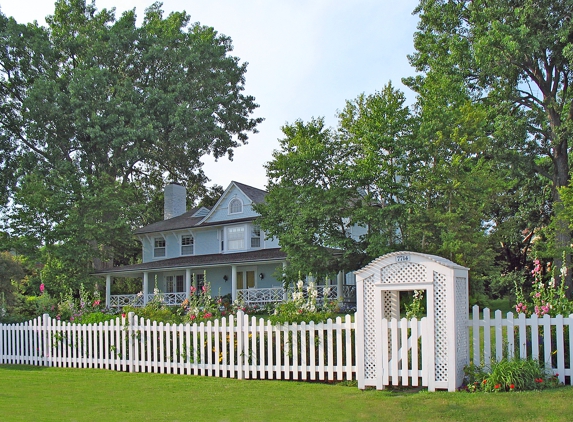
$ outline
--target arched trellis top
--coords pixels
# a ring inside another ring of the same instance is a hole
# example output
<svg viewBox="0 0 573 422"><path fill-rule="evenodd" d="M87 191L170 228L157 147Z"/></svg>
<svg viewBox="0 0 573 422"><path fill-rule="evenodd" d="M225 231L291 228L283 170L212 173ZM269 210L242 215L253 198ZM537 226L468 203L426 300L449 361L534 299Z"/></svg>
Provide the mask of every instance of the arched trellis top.
<svg viewBox="0 0 573 422"><path fill-rule="evenodd" d="M453 262L445 258L434 255L405 251L400 251L387 254L376 259L362 269L355 271L356 276L362 279L365 279L371 276L375 276L374 282L391 283L400 283L401 279L405 282L407 281L400 277L391 279L382 275L384 271L388 272L388 267L395 267L400 272L398 268L409 268L408 275L408 282L416 283L417 282L424 282L428 280L432 280L432 275L435 270L442 272L447 269L454 270L469 271L469 269ZM412 277L412 269L417 268L421 271L427 272L426 277ZM377 279L376 275L381 275L381 279Z"/></svg>

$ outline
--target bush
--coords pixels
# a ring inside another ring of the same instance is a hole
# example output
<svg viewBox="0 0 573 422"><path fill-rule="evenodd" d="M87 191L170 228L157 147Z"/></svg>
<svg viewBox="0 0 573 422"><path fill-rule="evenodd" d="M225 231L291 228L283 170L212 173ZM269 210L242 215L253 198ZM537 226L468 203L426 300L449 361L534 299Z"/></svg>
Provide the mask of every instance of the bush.
<svg viewBox="0 0 573 422"><path fill-rule="evenodd" d="M470 365L464 369L465 375L464 390L471 392L476 392L480 391L487 392L515 391L538 390L549 388L554 388L560 385L556 374L554 375L542 365L538 360L514 358L516 359L502 359L501 361L492 363L490 368L482 366Z"/></svg>

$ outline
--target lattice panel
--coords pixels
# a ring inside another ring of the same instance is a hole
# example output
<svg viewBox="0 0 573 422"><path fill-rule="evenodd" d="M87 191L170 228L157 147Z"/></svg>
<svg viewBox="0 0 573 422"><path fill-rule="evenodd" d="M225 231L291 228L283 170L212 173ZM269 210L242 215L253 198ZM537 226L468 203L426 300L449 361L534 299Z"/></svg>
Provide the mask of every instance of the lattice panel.
<svg viewBox="0 0 573 422"><path fill-rule="evenodd" d="M392 292L390 291L383 291L383 303L382 318L390 319L392 316Z"/></svg>
<svg viewBox="0 0 573 422"><path fill-rule="evenodd" d="M425 279L426 275L426 267L420 264L409 262L401 262L389 265L381 269L381 283L402 283L407 282L411 283L422 282L428 281Z"/></svg>
<svg viewBox="0 0 573 422"><path fill-rule="evenodd" d="M463 369L467 362L469 355L469 345L468 332L466 328L468 323L468 310L469 308L467 286L467 279L464 277L457 277L455 285L456 333L456 371L457 379L461 380L464 375Z"/></svg>
<svg viewBox="0 0 573 422"><path fill-rule="evenodd" d="M377 326L375 316L375 291L373 286L374 282L374 275L372 275L364 280L363 285L363 299L364 307L363 311L364 325L364 372L365 378L376 378L377 374L376 367L376 328Z"/></svg>
<svg viewBox="0 0 573 422"><path fill-rule="evenodd" d="M434 306L435 312L434 316L435 332L435 381L448 381L448 347L447 326L446 322L448 317L447 312L446 281L446 276L435 271L433 272L434 293Z"/></svg>

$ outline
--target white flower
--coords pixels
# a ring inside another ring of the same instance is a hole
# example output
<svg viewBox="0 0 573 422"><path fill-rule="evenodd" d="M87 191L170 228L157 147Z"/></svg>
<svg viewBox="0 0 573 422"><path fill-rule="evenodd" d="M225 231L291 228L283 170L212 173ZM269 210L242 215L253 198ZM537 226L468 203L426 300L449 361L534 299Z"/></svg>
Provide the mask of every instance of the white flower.
<svg viewBox="0 0 573 422"><path fill-rule="evenodd" d="M552 276L549 282L549 286L550 288L554 288L556 284L555 278L553 277Z"/></svg>
<svg viewBox="0 0 573 422"><path fill-rule="evenodd" d="M300 290L302 290L304 283L302 280L299 280L297 283L297 288Z"/></svg>
<svg viewBox="0 0 573 422"><path fill-rule="evenodd" d="M566 278L567 274L567 268L566 266L562 266L560 272L561 277L562 279Z"/></svg>

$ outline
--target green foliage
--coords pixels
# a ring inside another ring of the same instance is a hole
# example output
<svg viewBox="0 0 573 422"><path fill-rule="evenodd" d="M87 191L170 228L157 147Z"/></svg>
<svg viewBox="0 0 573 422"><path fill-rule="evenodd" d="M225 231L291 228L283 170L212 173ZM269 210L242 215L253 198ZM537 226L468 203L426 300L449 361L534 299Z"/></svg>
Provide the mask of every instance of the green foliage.
<svg viewBox="0 0 573 422"><path fill-rule="evenodd" d="M58 301L47 293L37 296L27 296L17 295L14 305L9 310L9 316L14 319L20 321L26 321L40 316L44 314L48 314L52 317L56 317L58 313Z"/></svg>
<svg viewBox="0 0 573 422"><path fill-rule="evenodd" d="M114 312L109 312L97 311L95 312L91 312L85 313L80 316L73 321L77 324L97 324L112 320L115 320L118 316L118 314Z"/></svg>
<svg viewBox="0 0 573 422"><path fill-rule="evenodd" d="M549 388L554 388L560 385L558 378L545 368L539 361L531 359L502 359L501 361L492 363L491 367L478 366L471 364L464 369L465 377L465 390L471 392L509 392L533 390L539 390Z"/></svg>
<svg viewBox="0 0 573 422"><path fill-rule="evenodd" d="M13 283L18 282L24 278L24 271L19 262L15 260L9 252L0 252L0 312L5 311L6 307L12 305L14 301L14 287Z"/></svg>
<svg viewBox="0 0 573 422"><path fill-rule="evenodd" d="M160 191L166 179L178 181L187 186L191 199L197 199L206 193L201 158L206 154L231 157L234 149L244 143L262 119L250 117L257 107L252 96L243 95L246 65L231 55L232 45L230 38L219 34L212 28L192 23L188 14L177 11L165 17L158 2L145 10L141 25L137 25L135 9L116 17L114 9L98 11L93 3L82 0L58 0L45 28L36 24L22 25L0 13L0 36L5 47L0 57L0 154L2 158L0 169L0 203L5 205L7 231L22 242L15 246L27 249L45 247L46 267L43 271L52 293L65 293L70 288L77 292L81 283L88 285L90 272L108 265L133 262L141 249L131 235L133 228L157 219Z"/></svg>
<svg viewBox="0 0 573 422"><path fill-rule="evenodd" d="M483 143L474 153L475 159L482 159L491 172L490 182L497 181L508 186L507 193L501 195L500 206L492 208L495 218L493 227L496 231L499 223L508 224L503 231L501 256L510 261L504 271L522 270L526 264L526 257L533 233L548 224L547 217L552 214L553 223L549 245L554 259L559 262L563 251L567 252L566 261L569 266L571 237L569 222L562 208L560 189L568 186L570 177L569 142L573 128L573 115L570 111L571 98L571 53L570 42L573 32L573 24L570 18L573 8L572 2L544 0L537 2L514 3L501 0L481 0L427 1L423 0L414 12L420 17L419 30L414 37L416 53L409 57L412 64L422 75L405 80L419 95L419 102L429 136L437 137L444 131L466 130L472 127L470 120L461 125L448 125L446 119L462 114L468 103L482 114L480 126L474 126ZM481 179L476 180L476 188L488 192ZM489 195L496 198L500 191L491 191ZM463 137L454 143L463 147ZM566 277L566 283L571 287L571 277Z"/></svg>
<svg viewBox="0 0 573 422"><path fill-rule="evenodd" d="M280 238L282 248L288 254L287 281L295 281L298 273L326 276L345 270L356 269L380 254L400 247L404 240L405 224L408 214L404 203L407 190L406 158L412 130L412 119L403 94L388 83L383 90L372 95L360 95L355 101L348 101L345 108L339 115L339 126L337 130L324 127L324 119L313 119L308 122L297 121L282 128L285 137L279 140L280 147L266 167L269 180L265 203L255 207L261 216L258 222L267 235Z"/></svg>

